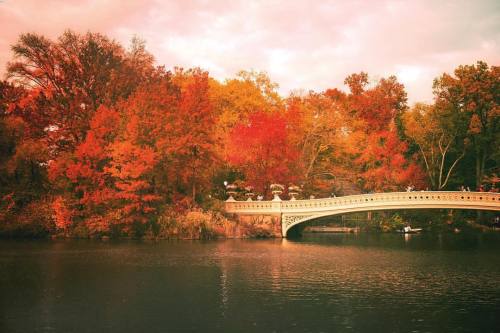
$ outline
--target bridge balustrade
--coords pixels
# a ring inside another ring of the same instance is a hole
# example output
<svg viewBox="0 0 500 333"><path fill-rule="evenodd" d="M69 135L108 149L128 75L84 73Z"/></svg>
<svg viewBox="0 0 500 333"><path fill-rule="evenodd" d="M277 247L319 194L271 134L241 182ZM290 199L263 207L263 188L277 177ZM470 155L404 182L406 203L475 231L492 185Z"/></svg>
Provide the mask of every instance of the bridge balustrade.
<svg viewBox="0 0 500 333"><path fill-rule="evenodd" d="M365 205L374 202L380 203L399 202L411 203L417 201L442 202L447 201L470 202L470 201L490 203L500 203L500 194L488 192L451 192L443 191L439 192L433 191L422 191L420 192L404 192L384 193L364 194L341 197L283 201L236 201L226 202L226 211L235 213L240 212L272 212L279 211L300 210L314 208L332 208L347 205Z"/></svg>

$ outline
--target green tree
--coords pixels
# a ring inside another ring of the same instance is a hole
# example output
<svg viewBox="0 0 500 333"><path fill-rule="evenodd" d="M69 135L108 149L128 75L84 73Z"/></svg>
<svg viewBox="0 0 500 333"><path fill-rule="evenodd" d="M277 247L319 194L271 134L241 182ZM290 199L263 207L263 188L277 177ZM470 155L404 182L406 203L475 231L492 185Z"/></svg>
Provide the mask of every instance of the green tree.
<svg viewBox="0 0 500 333"><path fill-rule="evenodd" d="M453 76L446 73L435 79L433 87L436 98L436 104L437 108L449 109L453 112L463 114L466 118L468 131L467 136L471 142L471 146L475 161L475 175L476 187L480 186L487 171L498 167L498 149L500 142L499 134L500 130L500 67L496 66L489 67L485 62L478 61L476 65L462 65L455 69Z"/></svg>

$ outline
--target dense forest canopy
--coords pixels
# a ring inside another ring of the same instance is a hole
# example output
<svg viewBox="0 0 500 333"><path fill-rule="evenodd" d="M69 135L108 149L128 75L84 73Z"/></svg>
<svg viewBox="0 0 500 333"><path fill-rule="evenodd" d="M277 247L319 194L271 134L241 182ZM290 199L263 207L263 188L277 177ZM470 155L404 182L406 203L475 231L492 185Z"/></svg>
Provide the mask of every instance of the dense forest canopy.
<svg viewBox="0 0 500 333"><path fill-rule="evenodd" d="M303 196L314 195L318 197L376 191L399 191L413 185L416 189L455 190L462 185L477 190L494 190L498 181L500 153L500 68L479 61L475 64L458 66L453 73L444 73L433 82L434 103L408 105L404 86L393 76L374 81L364 72L354 73L345 79L348 93L334 87L321 92L314 91L282 97L277 92L277 85L263 72L243 71L221 83L201 68L168 70L155 64L153 56L147 52L143 41L134 37L129 49L98 33L79 34L67 31L55 41L38 34L22 34L12 48L13 55L5 80L0 83L0 222L30 233L67 233L78 228L90 235L124 234L135 235L155 227L164 212L193 208L216 209L218 200L225 199L224 182L236 183L268 198L270 183L301 186Z"/></svg>

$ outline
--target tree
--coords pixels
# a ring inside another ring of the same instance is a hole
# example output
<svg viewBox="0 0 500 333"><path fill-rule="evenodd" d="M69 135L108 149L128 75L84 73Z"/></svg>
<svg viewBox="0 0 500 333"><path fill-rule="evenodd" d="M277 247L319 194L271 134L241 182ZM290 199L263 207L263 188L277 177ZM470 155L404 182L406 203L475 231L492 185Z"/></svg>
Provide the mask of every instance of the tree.
<svg viewBox="0 0 500 333"><path fill-rule="evenodd" d="M365 190L377 191L388 190L396 190L410 183L420 186L424 185L419 168L408 154L408 147L401 139L400 119L406 110L406 93L402 84L398 83L394 76L380 79L376 84L368 88L368 76L363 72L359 74L353 74L346 79L345 83L349 85L351 92L347 97L343 109L347 125L344 131L344 145L346 153L350 158L343 159L347 162L346 169L350 171L352 179L358 178L357 182L361 183Z"/></svg>
<svg viewBox="0 0 500 333"><path fill-rule="evenodd" d="M230 137L230 144L228 148L228 161L233 165L241 169L245 175L247 182L255 187L256 190L267 195L269 186L273 182L285 183L296 182L299 178L297 172L296 166L298 162L299 154L298 150L293 146L289 140L289 133L287 127L287 120L286 115L277 112L271 113L259 112L250 115L248 122L238 124L232 131Z"/></svg>
<svg viewBox="0 0 500 333"><path fill-rule="evenodd" d="M158 160L154 170L154 182L155 192L160 193L168 203L174 197L190 198L191 204L199 200L201 194L207 191L214 166L218 160L215 144L215 124L216 120L209 96L209 78L207 73L199 69L185 70L177 69L173 75L167 73L141 87L126 101L120 106L127 119L136 116L139 124L138 142L151 148L156 151Z"/></svg>
<svg viewBox="0 0 500 333"><path fill-rule="evenodd" d="M77 218L84 221L91 233L108 232L112 224L118 223L116 219L110 218L114 215L109 213L115 206L117 193L112 175L107 170L112 160L112 145L119 133L120 127L120 116L115 110L100 106L90 122L90 128L84 141L78 145L73 153L60 154L50 165L49 174L54 189L65 195L64 206L71 210L73 219ZM55 208L61 207L61 199L55 203ZM66 210L62 209L63 215Z"/></svg>
<svg viewBox="0 0 500 333"><path fill-rule="evenodd" d="M404 156L407 151L407 145L400 140L395 130L390 131L380 131L375 133L371 133L367 140L367 146L356 160L362 167L362 171L360 175L365 189L375 191L398 191L410 184L419 187L424 186L423 175L418 165Z"/></svg>
<svg viewBox="0 0 500 333"><path fill-rule="evenodd" d="M250 114L260 111L270 112L275 111L281 107L283 103L280 97L276 91L277 84L273 83L265 73L240 71L235 78L226 80L222 83L215 80L209 80L209 91L210 101L216 120L215 126L216 146L218 153L222 155L228 140L229 133L236 124L247 121Z"/></svg>
<svg viewBox="0 0 500 333"><path fill-rule="evenodd" d="M157 154L153 148L140 142L140 124L137 116L133 116L128 119L125 133L121 134L119 139L114 142L110 148L111 161L109 166L104 169L113 179L116 190L114 197L116 200L116 207L120 221L124 231L128 232L132 231L134 227L139 227L148 223L156 211L155 204L160 198L154 191L152 184L152 174L157 162Z"/></svg>
<svg viewBox="0 0 500 333"><path fill-rule="evenodd" d="M29 137L29 131L26 124L21 118L14 116L0 117L0 196L12 193L15 199L21 206L33 199L38 198L47 190L46 168L45 168L48 157L48 151L44 143L33 139Z"/></svg>
<svg viewBox="0 0 500 333"><path fill-rule="evenodd" d="M440 77L435 79L433 87L436 98L436 107L448 109L453 113L461 114L466 117L468 130L467 135L471 142L475 163L475 182L479 189L488 166L492 170L498 166L498 153L500 125L500 109L499 105L500 97L500 67L496 66L489 67L485 62L478 61L476 65L467 65L456 68L453 76L445 73Z"/></svg>
<svg viewBox="0 0 500 333"><path fill-rule="evenodd" d="M12 46L15 60L8 64L8 77L26 88L28 92L15 108L15 112L20 115L28 122L34 117L40 133L44 133L55 153L62 151L70 151L84 139L89 126L89 122L98 107L102 104L112 105L120 99L128 96L142 80L152 65L152 58L145 52L142 44L137 41L133 43L131 52L126 53L120 45L100 34L90 33L80 35L67 30L56 42L39 35L30 33L21 35L18 42Z"/></svg>
<svg viewBox="0 0 500 333"><path fill-rule="evenodd" d="M417 145L419 154L422 158L424 167L432 189L437 190L441 190L446 187L458 164L462 160L465 155L468 140L465 137L467 129L463 114L454 112L448 108L443 109L433 105L429 105L418 103L408 112L403 117L405 133L412 142Z"/></svg>
<svg viewBox="0 0 500 333"><path fill-rule="evenodd" d="M395 76L380 79L372 88L366 89L368 82L368 78L366 73L361 72L360 74L352 74L346 78L345 83L349 85L352 93L348 96L347 105L347 111L348 113L365 121L365 125L372 131L385 130L394 125L397 119L407 108L407 96L403 85L398 82Z"/></svg>
<svg viewBox="0 0 500 333"><path fill-rule="evenodd" d="M277 83L271 81L267 73L263 72L258 72L251 70L253 71L242 71L238 72L237 77L238 80L248 83L250 83L255 87L257 87L261 94L269 104L273 106L278 108L282 106L282 101L277 91L278 87L279 87Z"/></svg>
<svg viewBox="0 0 500 333"><path fill-rule="evenodd" d="M322 192L331 195L333 187L338 186L338 178L339 152L341 151L342 115L340 111L341 103L326 92L318 93L311 91L306 96L293 96L288 99L287 119L290 141L300 150L300 158L298 162L304 181L304 190L317 193Z"/></svg>
<svg viewBox="0 0 500 333"><path fill-rule="evenodd" d="M50 206L46 197L49 187L47 179L46 168L49 157L48 149L44 141L38 139L38 134L31 124L27 122L21 117L12 113L13 104L22 99L26 93L25 89L13 85L7 82L0 81L0 223L0 233L35 236L45 235L51 228L52 219Z"/></svg>
<svg viewBox="0 0 500 333"><path fill-rule="evenodd" d="M169 134L171 138L169 146L166 148L166 152L170 154L177 168L178 173L185 188L189 189L192 202L196 201L198 191L201 190L208 185L210 171L216 161L215 150L214 132L215 128L215 119L209 97L209 85L208 73L198 69L195 69L189 73L189 78L187 83L182 89L176 121Z"/></svg>
<svg viewBox="0 0 500 333"><path fill-rule="evenodd" d="M54 211L54 216L55 224L56 228L62 231L67 234L70 226L72 225L73 211L67 207L63 197L59 196L52 202L52 208Z"/></svg>

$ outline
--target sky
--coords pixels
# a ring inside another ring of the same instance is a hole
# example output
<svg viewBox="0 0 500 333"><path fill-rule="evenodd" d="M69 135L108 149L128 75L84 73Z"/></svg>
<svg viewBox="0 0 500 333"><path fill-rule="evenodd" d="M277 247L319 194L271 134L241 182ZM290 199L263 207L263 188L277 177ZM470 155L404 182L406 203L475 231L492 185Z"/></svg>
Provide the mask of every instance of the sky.
<svg viewBox="0 0 500 333"><path fill-rule="evenodd" d="M4 76L6 64L12 57L10 46L15 43L21 33L34 32L55 39L67 29L83 33L89 31L102 33L127 46L134 35L146 40L147 49L153 54L158 65L203 68L216 78L222 80L233 77L241 70L266 71L273 82L279 83L279 91L284 97L292 91L324 90L328 88L346 89L343 81L350 73L366 71L373 82L393 74L405 85L410 103L432 101L432 80L445 72L451 73L458 65L484 60L490 65L500 65L500 0L436 1L390 1L322 0L316 1L272 0L262 1L240 0L224 1L192 0L165 1L153 0L130 1L124 0L0 0L0 75Z"/></svg>

